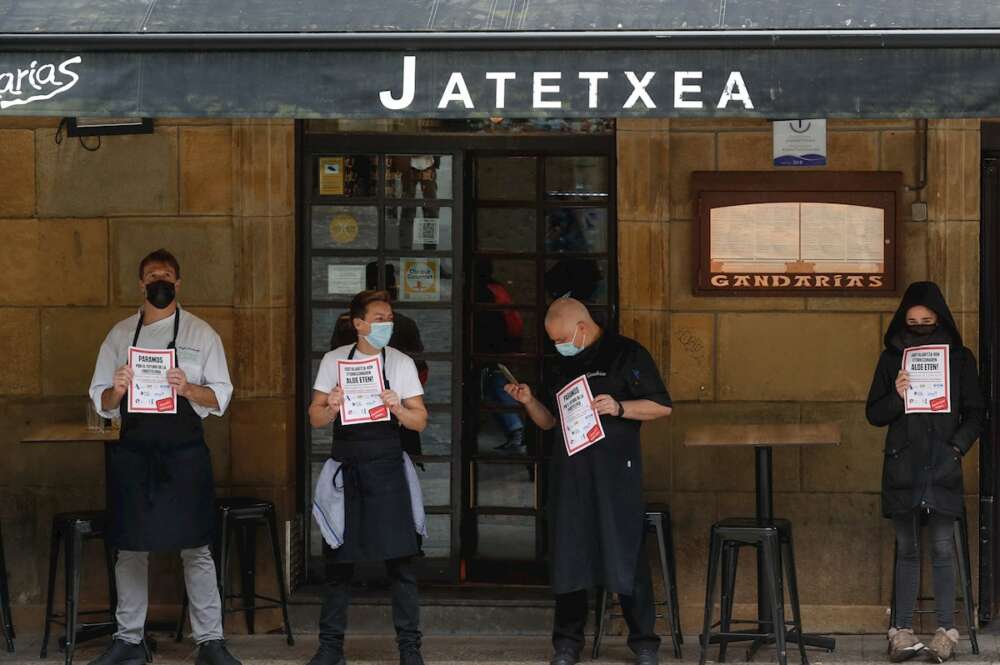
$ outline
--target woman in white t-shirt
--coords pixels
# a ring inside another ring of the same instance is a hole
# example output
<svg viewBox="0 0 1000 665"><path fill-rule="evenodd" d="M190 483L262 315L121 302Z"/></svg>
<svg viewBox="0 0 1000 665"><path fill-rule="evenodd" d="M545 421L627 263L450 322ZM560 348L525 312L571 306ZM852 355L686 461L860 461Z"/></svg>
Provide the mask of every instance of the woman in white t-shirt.
<svg viewBox="0 0 1000 665"><path fill-rule="evenodd" d="M349 308L359 342L332 350L323 356L314 386L313 400L309 408L310 424L316 428L334 425L331 457L342 465L333 482L343 484L345 495L344 544L335 550L326 549L328 591L320 614L320 647L309 665L342 665L349 591L356 561L384 561L392 584L393 614L402 665L422 665L418 594L413 561L422 546L414 524L400 438L400 426L419 432L426 427L428 415L422 399L423 390L414 361L402 352L387 346L393 330L393 314L389 296L385 291L364 291L354 297ZM356 361L377 358L382 372L381 404L368 411L373 421L344 424L345 402L353 397L339 385L339 361ZM380 421L387 409L389 418Z"/></svg>

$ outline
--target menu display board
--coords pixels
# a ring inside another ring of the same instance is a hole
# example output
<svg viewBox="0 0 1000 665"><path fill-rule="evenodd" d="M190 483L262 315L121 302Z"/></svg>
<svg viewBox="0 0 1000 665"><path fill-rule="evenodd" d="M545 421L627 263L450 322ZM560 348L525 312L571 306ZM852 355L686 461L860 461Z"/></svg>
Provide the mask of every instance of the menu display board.
<svg viewBox="0 0 1000 665"><path fill-rule="evenodd" d="M695 286L695 295L808 295L887 295L895 293L897 209L903 179L900 173L821 173L715 172L694 174L694 189L698 205L698 226L695 238L697 260Z"/></svg>

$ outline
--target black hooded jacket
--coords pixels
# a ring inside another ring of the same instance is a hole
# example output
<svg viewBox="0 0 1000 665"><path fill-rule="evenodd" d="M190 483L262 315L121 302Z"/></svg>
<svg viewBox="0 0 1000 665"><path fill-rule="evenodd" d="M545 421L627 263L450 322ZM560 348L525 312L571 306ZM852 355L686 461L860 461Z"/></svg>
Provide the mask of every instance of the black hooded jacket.
<svg viewBox="0 0 1000 665"><path fill-rule="evenodd" d="M983 429L986 413L974 354L964 346L953 317L938 286L932 282L915 282L907 289L884 337L885 346L875 371L866 406L866 417L873 426L889 428L886 438L882 480L882 513L888 517L909 513L918 508L958 517L963 511L963 479L961 458L973 445ZM904 400L896 392L895 381L902 367L904 349L928 344L949 344L951 413L904 414ZM937 313L938 325L934 332L924 336L914 335L905 324L907 311L919 304Z"/></svg>

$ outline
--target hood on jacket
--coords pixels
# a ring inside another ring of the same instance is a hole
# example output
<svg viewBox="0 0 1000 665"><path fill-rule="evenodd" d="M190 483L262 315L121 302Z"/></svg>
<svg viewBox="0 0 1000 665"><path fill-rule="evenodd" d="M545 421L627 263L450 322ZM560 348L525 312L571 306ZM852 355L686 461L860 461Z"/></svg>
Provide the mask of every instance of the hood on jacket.
<svg viewBox="0 0 1000 665"><path fill-rule="evenodd" d="M912 283L907 289L903 296L899 306L890 323L884 337L885 348L899 347L898 341L907 328L906 319L907 311L912 307L920 305L928 308L937 314L939 328L943 328L951 336L951 346L963 346L962 339L952 314L937 283L927 281Z"/></svg>

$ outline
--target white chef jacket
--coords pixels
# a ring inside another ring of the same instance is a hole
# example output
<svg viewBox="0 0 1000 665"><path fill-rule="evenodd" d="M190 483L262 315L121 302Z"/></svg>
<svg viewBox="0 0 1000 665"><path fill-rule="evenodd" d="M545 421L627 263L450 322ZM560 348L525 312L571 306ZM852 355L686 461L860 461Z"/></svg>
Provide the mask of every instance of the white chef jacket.
<svg viewBox="0 0 1000 665"><path fill-rule="evenodd" d="M202 418L212 415L223 415L231 399L233 391L222 341L219 336L208 323L185 310L181 310L181 318L175 346L177 354L177 364L185 373L189 383L207 387L214 392L219 405L217 409L208 408L191 401L192 409ZM101 345L89 391L89 395L99 413L106 418L116 417L119 411L104 411L101 407L101 396L106 389L113 387L113 378L116 370L127 363L127 351L133 340L139 317L138 313L114 325ZM167 318L142 327L136 346L155 349L166 349L173 338L175 314Z"/></svg>

